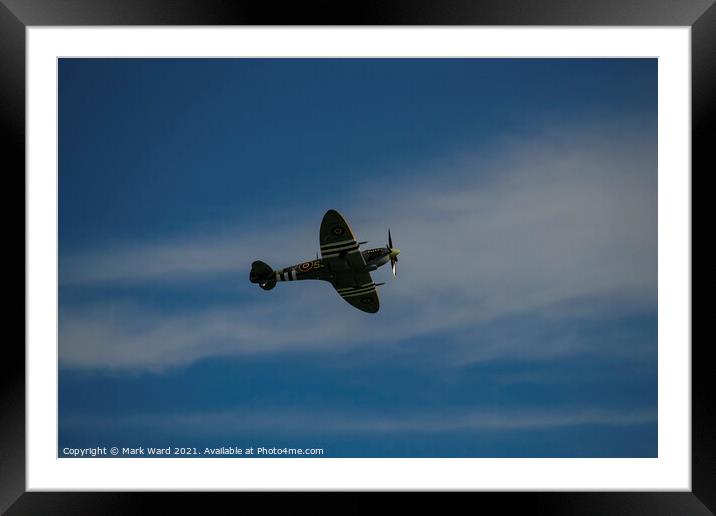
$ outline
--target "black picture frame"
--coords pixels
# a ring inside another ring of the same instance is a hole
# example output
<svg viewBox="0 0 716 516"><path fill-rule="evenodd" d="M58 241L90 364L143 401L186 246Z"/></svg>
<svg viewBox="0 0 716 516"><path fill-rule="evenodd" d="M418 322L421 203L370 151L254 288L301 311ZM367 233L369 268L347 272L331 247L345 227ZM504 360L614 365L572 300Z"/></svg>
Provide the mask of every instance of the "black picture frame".
<svg viewBox="0 0 716 516"><path fill-rule="evenodd" d="M716 10L713 0L543 0L535 3L522 0L391 0L366 0L354 3L304 2L288 3L279 9L267 2L207 0L0 0L0 116L5 142L3 176L20 184L17 189L6 187L6 200L22 191L25 200L25 28L30 26L113 25L524 25L691 26L692 53L692 168L704 174L715 169L710 151L716 139L711 123L716 102ZM716 409L710 399L708 387L712 366L706 357L708 342L692 339L692 491L686 492L475 493L479 504L488 501L500 504L500 511L525 510L547 514L710 514L716 511L716 451L714 444ZM119 514L144 512L148 501L161 503L168 511L173 504L183 509L200 508L206 511L207 496L224 498L248 494L131 493L25 492L25 346L18 340L6 338L3 373L0 377L0 510L12 514ZM11 253L11 263L20 263L19 255ZM23 229L23 269L26 261Z"/></svg>

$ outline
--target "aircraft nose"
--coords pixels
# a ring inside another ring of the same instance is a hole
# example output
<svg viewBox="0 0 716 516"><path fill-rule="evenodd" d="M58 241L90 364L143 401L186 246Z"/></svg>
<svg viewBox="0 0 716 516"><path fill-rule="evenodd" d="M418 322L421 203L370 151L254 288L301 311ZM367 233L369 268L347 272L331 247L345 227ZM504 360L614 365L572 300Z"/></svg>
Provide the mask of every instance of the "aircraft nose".
<svg viewBox="0 0 716 516"><path fill-rule="evenodd" d="M399 254L400 254L400 250L396 248L391 248L391 256L395 257L396 256Z"/></svg>

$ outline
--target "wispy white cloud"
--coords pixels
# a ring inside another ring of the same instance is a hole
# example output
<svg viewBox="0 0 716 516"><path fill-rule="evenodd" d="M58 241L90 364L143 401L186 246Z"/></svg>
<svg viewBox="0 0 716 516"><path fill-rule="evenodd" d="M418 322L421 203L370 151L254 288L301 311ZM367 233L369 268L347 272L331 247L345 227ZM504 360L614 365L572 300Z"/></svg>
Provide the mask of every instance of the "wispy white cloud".
<svg viewBox="0 0 716 516"><path fill-rule="evenodd" d="M249 412L237 410L159 414L144 414L102 418L97 416L65 416L62 423L66 430L108 427L117 428L137 428L146 427L171 431L177 429L195 436L213 437L244 434L250 431L274 431L281 429L292 436L298 433L358 433L367 434L396 433L445 432L467 430L507 430L523 431L580 426L584 425L625 426L654 423L657 417L656 412L649 410L620 411L599 409L557 410L482 410L470 409L454 413L386 414L364 414L318 411L253 411Z"/></svg>
<svg viewBox="0 0 716 516"><path fill-rule="evenodd" d="M149 310L143 305L110 304L94 308L61 306L60 359L66 367L132 368L159 370L208 357L304 350L339 350L357 346L386 345L429 334L479 334L486 324L520 314L547 318L615 314L655 309L657 281L657 185L656 148L652 138L622 127L620 134L605 135L604 130L585 127L580 131L545 134L528 140L503 143L488 156L465 153L414 170L386 171L385 179L355 190L354 202L341 206L310 207L292 213L285 222L263 223L261 215L220 234L192 236L148 244L127 242L61 258L61 285L67 287L138 286L157 283L183 286L191 296L192 280L235 276L238 268L246 278L251 261L260 257L278 268L310 257L318 246L317 230L323 210L335 207L344 213L359 236L377 246L384 243L387 225L391 227L396 245L401 248L398 279L381 288L382 309L375 317L352 310L324 283L287 284L265 294L246 282L236 288L245 290L252 300L235 306L207 306L188 312ZM565 336L548 341L513 344L498 336L490 343L468 338L454 349L456 363L527 355L540 359L585 351L585 345ZM376 279L390 276L382 269L373 275Z"/></svg>

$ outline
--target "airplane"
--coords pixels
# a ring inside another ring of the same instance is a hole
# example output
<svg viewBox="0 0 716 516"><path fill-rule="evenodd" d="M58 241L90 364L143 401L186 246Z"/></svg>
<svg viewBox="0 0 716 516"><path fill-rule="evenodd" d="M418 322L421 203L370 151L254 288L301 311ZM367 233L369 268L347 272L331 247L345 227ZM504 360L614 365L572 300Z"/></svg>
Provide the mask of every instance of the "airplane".
<svg viewBox="0 0 716 516"><path fill-rule="evenodd" d="M276 271L263 261L253 261L249 278L251 283L257 283L264 290L272 290L279 281L321 280L330 282L341 297L353 306L367 313L376 313L379 309L379 300L376 287L385 283L375 284L369 274L390 261L393 276L397 277L396 266L400 250L393 246L392 237L388 229L388 246L361 251L359 246L368 242L359 242L343 216L334 209L326 211L320 226L320 241L321 259L317 254L316 259L307 261Z"/></svg>

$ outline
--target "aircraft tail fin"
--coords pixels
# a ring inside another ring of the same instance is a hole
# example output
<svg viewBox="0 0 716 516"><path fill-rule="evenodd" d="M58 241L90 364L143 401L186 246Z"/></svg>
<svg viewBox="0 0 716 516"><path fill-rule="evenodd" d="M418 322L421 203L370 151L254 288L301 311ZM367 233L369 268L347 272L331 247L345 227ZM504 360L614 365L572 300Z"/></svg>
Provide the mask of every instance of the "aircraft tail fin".
<svg viewBox="0 0 716 516"><path fill-rule="evenodd" d="M261 261L253 261L249 279L253 283L258 283L261 288L265 290L270 290L275 287L276 283L275 273L269 265Z"/></svg>

